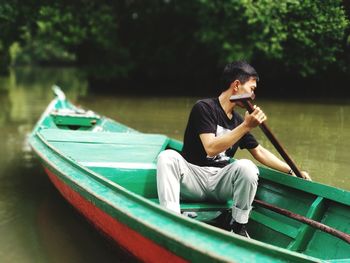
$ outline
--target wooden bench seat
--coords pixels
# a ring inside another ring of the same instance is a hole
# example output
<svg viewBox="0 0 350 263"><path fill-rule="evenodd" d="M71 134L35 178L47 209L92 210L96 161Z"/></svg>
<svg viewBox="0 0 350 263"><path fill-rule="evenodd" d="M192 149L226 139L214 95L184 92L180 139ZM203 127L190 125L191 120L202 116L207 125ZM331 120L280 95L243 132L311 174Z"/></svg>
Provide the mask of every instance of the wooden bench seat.
<svg viewBox="0 0 350 263"><path fill-rule="evenodd" d="M225 203L205 202L189 202L183 201L180 203L181 211L196 211L194 212L203 211L218 211L231 208L233 202L231 201L229 201ZM159 203L159 200L156 198L151 198L147 199L155 203Z"/></svg>

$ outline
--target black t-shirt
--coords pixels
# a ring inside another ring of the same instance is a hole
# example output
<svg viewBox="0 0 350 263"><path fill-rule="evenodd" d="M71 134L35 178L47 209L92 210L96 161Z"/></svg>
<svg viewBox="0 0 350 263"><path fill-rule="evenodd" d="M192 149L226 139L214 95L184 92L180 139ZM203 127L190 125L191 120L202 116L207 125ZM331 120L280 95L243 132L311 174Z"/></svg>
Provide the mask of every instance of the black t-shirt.
<svg viewBox="0 0 350 263"><path fill-rule="evenodd" d="M230 120L221 106L218 98L211 98L198 101L193 107L189 117L184 137L184 144L182 152L183 157L189 162L201 166L208 166L223 167L229 163L230 157L233 157L239 146L242 149L252 149L258 146L258 143L252 134L248 133L243 136L238 142L225 151L213 157L209 157L206 153L201 141L199 135L205 133L214 133L216 137L222 135L232 130L243 122L243 118L236 112L233 112L233 116Z"/></svg>

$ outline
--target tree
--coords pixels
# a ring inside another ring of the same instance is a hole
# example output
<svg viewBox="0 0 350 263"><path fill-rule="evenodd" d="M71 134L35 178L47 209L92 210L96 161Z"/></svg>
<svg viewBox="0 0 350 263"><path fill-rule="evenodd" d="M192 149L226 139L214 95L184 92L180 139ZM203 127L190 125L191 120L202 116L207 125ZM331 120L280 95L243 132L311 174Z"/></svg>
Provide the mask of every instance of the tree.
<svg viewBox="0 0 350 263"><path fill-rule="evenodd" d="M14 0L0 4L0 50L1 62L5 65L9 63L7 49L14 41L31 42L29 48L39 48L40 43L49 43L52 48L58 47L54 56L66 50L86 72L91 85L109 87L113 85L119 87L131 86L142 91L155 90L162 91L164 85L168 87L167 93L189 91L193 94L206 91L213 86L224 63L238 59L245 59L260 67L259 72L265 75L272 74L286 74L302 76L313 76L328 69L349 71L348 58L349 45L346 40L349 34L349 22L341 0L304 1L294 0L231 0L223 1L201 0L192 1L158 0L151 1L129 0L110 1L106 0L89 0L23 1Z"/></svg>
<svg viewBox="0 0 350 263"><path fill-rule="evenodd" d="M32 2L34 1L26 1L12 0L10 1L1 1L0 4L0 74L4 75L8 73L8 67L11 60L9 50L10 47L15 41L24 42L27 32L34 30L35 26L35 22L37 17L37 7L40 6L40 1Z"/></svg>
<svg viewBox="0 0 350 263"><path fill-rule="evenodd" d="M337 61L339 62L339 56L344 52L346 32L349 25L341 0L306 1L292 0L283 0L279 1L269 0L241 0L219 1L201 0L202 6L200 10L202 25L199 35L203 42L214 49L221 61L228 61L243 58L252 59L258 56L265 60L276 61L286 70L299 72L304 77L326 69ZM204 19L208 17L212 19Z"/></svg>

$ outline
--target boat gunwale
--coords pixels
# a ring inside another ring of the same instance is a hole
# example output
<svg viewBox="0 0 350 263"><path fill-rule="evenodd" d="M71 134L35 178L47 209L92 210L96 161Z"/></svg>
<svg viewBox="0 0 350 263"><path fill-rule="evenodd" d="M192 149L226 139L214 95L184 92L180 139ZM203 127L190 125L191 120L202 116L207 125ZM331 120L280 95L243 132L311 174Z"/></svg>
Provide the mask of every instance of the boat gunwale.
<svg viewBox="0 0 350 263"><path fill-rule="evenodd" d="M317 199L317 197L322 197L326 199L343 205L350 206L350 191L332 186L327 185L317 182L313 181L309 181L304 179L293 176L287 175L266 167L259 166L260 173L260 177L271 182L283 185L293 189L299 190L307 193L315 195Z"/></svg>

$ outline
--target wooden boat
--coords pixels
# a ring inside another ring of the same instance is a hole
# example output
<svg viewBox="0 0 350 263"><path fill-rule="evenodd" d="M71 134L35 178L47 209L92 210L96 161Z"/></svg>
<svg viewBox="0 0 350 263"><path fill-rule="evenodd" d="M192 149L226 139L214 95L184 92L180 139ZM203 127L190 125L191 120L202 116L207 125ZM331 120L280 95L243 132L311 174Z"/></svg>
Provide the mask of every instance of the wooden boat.
<svg viewBox="0 0 350 263"><path fill-rule="evenodd" d="M265 208L256 202L248 227L252 239L247 239L216 227L219 215L230 207L230 203L225 204L209 203L181 203L182 211L196 211L198 216L194 219L172 213L161 208L158 204L156 186L156 158L161 151L168 148L180 151L183 143L162 135L141 133L120 123L99 115L91 111L86 111L76 107L66 100L64 93L56 87L56 97L49 105L34 128L29 140L30 144L52 182L63 196L70 203L97 228L136 257L147 262L272 262L350 262L350 244L330 234ZM350 192L321 184L286 175L270 169L259 167L261 173L257 195L258 199L300 215L322 223L346 233L350 233Z"/></svg>

